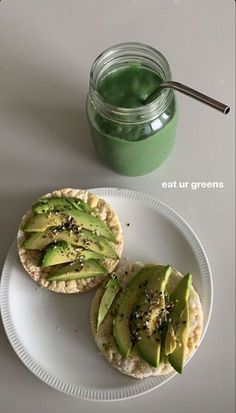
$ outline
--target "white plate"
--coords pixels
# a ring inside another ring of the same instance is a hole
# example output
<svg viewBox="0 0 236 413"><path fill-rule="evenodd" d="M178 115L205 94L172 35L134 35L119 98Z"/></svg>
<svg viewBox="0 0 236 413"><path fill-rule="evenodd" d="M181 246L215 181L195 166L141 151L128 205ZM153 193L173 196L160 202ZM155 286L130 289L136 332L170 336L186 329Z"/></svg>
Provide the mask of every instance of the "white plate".
<svg viewBox="0 0 236 413"><path fill-rule="evenodd" d="M137 396L156 388L170 379L174 374L166 376L152 377L142 380L133 379L123 375L114 369L110 365L99 353L90 331L89 314L90 305L94 292L77 295L59 295L39 287L24 271L19 263L14 242L7 256L2 276L1 289L1 305L2 317L6 332L13 347L21 360L36 376L49 385L58 390L77 397L93 400L118 400ZM209 321L212 305L212 282L210 269L206 255L197 237L187 223L177 214L165 204L147 195L124 189L102 188L91 190L96 194L106 199L115 209L119 215L124 232L125 244L122 261L126 260L169 263L184 273L189 272L193 273L193 281L202 301L204 316L204 335Z"/></svg>

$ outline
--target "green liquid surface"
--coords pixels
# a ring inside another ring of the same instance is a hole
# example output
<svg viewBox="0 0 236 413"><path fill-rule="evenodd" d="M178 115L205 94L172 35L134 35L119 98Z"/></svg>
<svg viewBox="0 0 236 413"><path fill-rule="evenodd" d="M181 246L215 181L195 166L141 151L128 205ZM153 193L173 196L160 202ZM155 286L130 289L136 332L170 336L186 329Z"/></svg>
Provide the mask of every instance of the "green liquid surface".
<svg viewBox="0 0 236 413"><path fill-rule="evenodd" d="M153 71L140 65L131 65L122 67L110 72L99 81L98 87L98 91L107 103L124 108L136 108L144 105L145 100L158 88L161 82L161 78Z"/></svg>

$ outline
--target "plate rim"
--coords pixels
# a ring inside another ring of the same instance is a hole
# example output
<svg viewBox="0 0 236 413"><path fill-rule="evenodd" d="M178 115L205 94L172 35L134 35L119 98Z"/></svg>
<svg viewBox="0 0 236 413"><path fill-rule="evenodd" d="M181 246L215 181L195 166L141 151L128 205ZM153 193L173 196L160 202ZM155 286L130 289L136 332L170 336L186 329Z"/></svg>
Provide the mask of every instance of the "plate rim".
<svg viewBox="0 0 236 413"><path fill-rule="evenodd" d="M90 389L79 385L66 383L61 380L54 377L39 365L24 348L15 330L11 317L8 298L9 276L12 266L11 262L12 258L15 253L15 239L10 247L6 256L2 272L0 292L0 303L1 315L5 331L11 345L19 358L28 369L47 385L61 392L81 399L93 401L109 402L123 400L133 398L147 393L161 386L174 377L177 373L172 373L166 376L165 380L156 384L152 383L152 377L149 378L149 384L141 380L137 381L134 392L133 386L129 386L119 389ZM147 194L137 191L123 188L107 187L88 188L88 190L101 197L112 196L118 196L143 202L147 205L154 207L162 215L170 220L188 241L197 259L202 280L207 280L208 284L208 314L199 345L200 345L206 333L211 318L213 303L213 280L209 261L204 248L198 237L191 227L183 217L172 208L152 195ZM186 364L189 362L195 353L195 351L187 361ZM153 381L159 377L155 376Z"/></svg>

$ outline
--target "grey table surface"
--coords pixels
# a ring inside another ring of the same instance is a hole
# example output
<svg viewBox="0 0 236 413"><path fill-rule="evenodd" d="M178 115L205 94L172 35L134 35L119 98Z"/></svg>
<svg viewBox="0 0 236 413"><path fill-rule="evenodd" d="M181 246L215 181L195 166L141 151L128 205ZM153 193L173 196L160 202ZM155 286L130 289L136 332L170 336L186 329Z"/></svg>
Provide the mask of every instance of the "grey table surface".
<svg viewBox="0 0 236 413"><path fill-rule="evenodd" d="M1 263L3 262L22 214L39 195L55 188L66 187L100 187L106 186L130 188L156 196L171 206L188 221L203 243L211 264L214 281L214 302L212 318L204 341L182 377L177 377L155 391L131 400L111 403L97 403L80 400L59 393L38 380L19 360L10 345L1 325L0 364L0 413L87 412L149 412L234 413L234 205L233 201L234 185L234 0L99 0L1 0L0 5L0 128L1 150L0 197L1 223L0 227ZM85 112L85 102L90 67L95 57L108 46L124 41L137 41L149 44L162 51L169 60L175 79L186 83L232 106L231 114L225 116L184 96L178 96L180 115L175 150L161 168L146 176L134 178L122 177L110 171L98 161L91 144ZM212 181L224 183L224 189L162 189L162 181Z"/></svg>

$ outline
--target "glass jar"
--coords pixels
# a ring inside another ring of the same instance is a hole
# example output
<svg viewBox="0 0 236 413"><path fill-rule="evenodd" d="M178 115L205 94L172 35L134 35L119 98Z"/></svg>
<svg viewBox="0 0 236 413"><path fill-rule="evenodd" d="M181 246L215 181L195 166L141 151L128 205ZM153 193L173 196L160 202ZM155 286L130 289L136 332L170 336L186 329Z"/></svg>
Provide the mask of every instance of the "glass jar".
<svg viewBox="0 0 236 413"><path fill-rule="evenodd" d="M120 174L130 176L138 176L151 172L164 162L172 150L174 144L177 118L175 97L172 89L161 89L159 94L152 102L134 108L118 107L106 101L98 91L99 82L113 71L126 66L137 65L156 73L163 82L171 80L171 72L168 62L162 54L150 46L138 43L122 43L108 49L98 56L92 66L90 74L89 92L87 99L87 114L93 142L97 153L108 167Z"/></svg>

